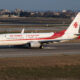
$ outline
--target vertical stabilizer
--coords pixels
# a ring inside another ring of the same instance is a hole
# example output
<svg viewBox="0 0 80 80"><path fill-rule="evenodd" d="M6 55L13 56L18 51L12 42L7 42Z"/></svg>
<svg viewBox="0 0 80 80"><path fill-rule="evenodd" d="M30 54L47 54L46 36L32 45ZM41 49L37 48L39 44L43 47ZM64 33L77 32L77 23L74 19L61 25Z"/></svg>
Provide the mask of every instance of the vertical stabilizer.
<svg viewBox="0 0 80 80"><path fill-rule="evenodd" d="M80 11L77 15L68 28L65 32L65 34L78 34L79 32L80 20Z"/></svg>

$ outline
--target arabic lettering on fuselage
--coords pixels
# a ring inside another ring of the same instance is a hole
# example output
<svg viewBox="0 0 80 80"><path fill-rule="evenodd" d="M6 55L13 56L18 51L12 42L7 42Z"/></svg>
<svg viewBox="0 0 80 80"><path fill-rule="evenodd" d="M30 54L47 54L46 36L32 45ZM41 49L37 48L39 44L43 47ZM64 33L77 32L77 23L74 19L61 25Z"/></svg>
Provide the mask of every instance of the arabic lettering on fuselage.
<svg viewBox="0 0 80 80"><path fill-rule="evenodd" d="M30 38L28 39L33 38L38 38L40 36L38 35L9 35L8 39L22 39L25 38L27 39Z"/></svg>

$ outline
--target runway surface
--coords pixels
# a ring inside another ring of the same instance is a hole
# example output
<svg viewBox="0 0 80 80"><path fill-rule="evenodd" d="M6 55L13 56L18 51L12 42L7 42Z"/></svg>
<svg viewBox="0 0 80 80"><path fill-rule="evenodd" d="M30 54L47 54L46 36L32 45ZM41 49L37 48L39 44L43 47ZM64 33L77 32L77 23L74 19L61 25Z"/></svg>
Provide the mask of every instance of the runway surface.
<svg viewBox="0 0 80 80"><path fill-rule="evenodd" d="M4 47L0 47L0 58L11 57L24 57L31 56L29 57L34 56L51 56L60 54L67 55L76 54L80 54L80 43L60 43L58 44L59 43L55 44L43 45L46 47L43 49L34 49L20 48L12 48Z"/></svg>
<svg viewBox="0 0 80 80"><path fill-rule="evenodd" d="M57 31L64 30L69 26L64 26L58 27L60 26L56 27L57 26L53 27L25 27L25 31L27 32L28 31L47 31L47 30L51 32L52 29L54 32L54 30ZM16 32L14 31L20 31L24 28L17 27L17 28L10 27L12 28L7 28L3 27L2 29L0 26L0 32L4 31L2 32L7 31L7 32L11 31L14 32L12 31Z"/></svg>

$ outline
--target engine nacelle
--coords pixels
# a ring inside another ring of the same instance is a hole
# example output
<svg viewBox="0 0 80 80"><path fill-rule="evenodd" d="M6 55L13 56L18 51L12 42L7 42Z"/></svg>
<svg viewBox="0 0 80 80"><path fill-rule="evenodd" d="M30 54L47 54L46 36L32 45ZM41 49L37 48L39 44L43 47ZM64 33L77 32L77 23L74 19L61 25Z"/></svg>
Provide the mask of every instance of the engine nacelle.
<svg viewBox="0 0 80 80"><path fill-rule="evenodd" d="M33 48L40 48L41 44L42 43L36 42L30 42L30 47Z"/></svg>

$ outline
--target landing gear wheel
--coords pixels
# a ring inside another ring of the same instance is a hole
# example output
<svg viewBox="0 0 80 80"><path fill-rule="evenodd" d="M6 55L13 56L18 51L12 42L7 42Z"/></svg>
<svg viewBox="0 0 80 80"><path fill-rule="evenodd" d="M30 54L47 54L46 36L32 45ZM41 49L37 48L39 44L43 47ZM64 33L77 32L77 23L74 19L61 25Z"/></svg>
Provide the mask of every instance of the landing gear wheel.
<svg viewBox="0 0 80 80"><path fill-rule="evenodd" d="M41 44L40 49L43 49L45 47L42 45Z"/></svg>

